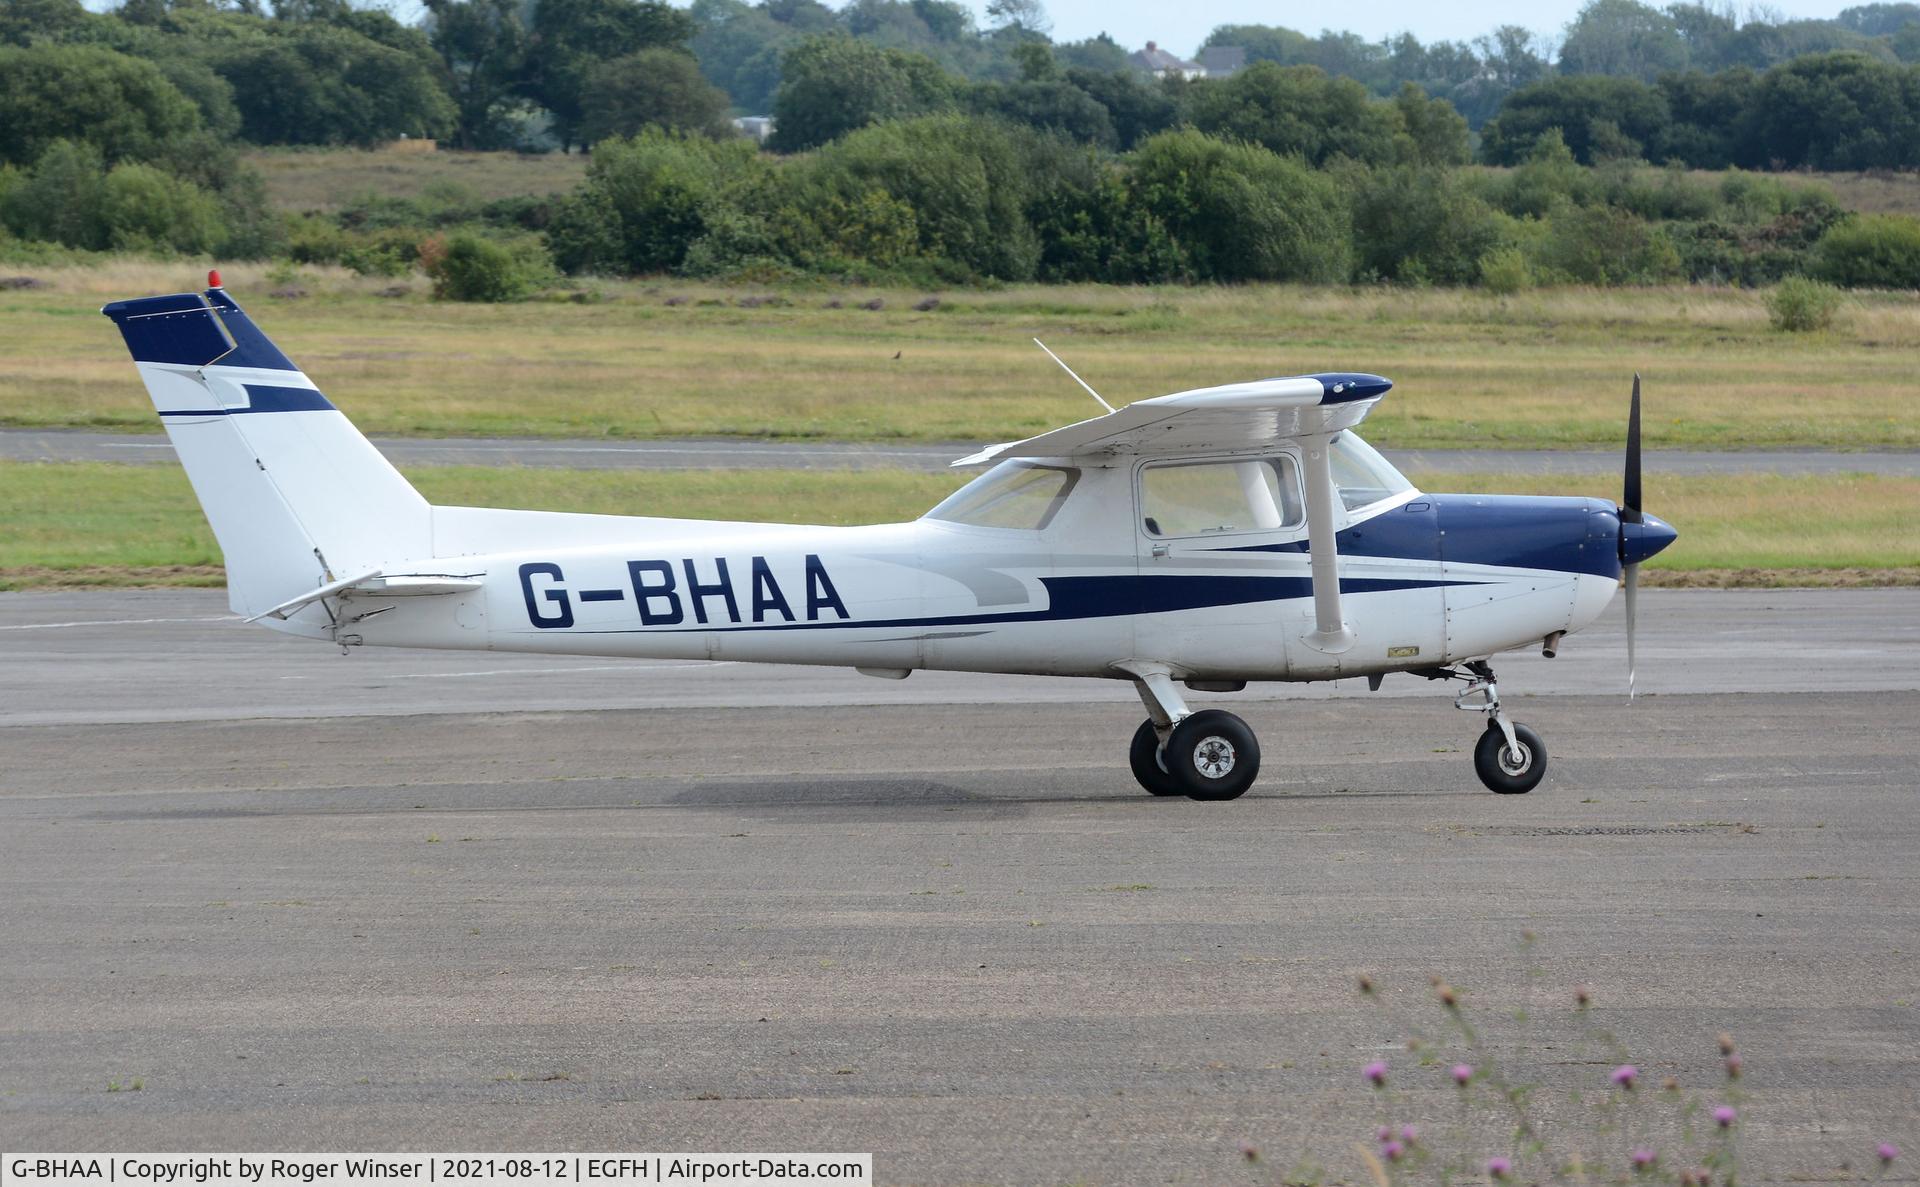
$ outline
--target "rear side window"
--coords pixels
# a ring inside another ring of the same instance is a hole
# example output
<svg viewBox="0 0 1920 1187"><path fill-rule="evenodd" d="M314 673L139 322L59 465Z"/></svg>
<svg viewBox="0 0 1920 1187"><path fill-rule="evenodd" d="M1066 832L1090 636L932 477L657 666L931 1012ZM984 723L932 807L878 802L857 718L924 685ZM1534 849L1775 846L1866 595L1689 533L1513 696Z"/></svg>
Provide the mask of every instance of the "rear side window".
<svg viewBox="0 0 1920 1187"><path fill-rule="evenodd" d="M1304 523L1299 481L1293 458L1284 455L1240 461L1149 465L1141 474L1143 528L1150 536L1186 536L1222 533L1286 530Z"/></svg>
<svg viewBox="0 0 1920 1187"><path fill-rule="evenodd" d="M1078 477L1078 470L1010 461L994 467L926 513L926 518L982 527L1037 530L1047 527L1070 493Z"/></svg>

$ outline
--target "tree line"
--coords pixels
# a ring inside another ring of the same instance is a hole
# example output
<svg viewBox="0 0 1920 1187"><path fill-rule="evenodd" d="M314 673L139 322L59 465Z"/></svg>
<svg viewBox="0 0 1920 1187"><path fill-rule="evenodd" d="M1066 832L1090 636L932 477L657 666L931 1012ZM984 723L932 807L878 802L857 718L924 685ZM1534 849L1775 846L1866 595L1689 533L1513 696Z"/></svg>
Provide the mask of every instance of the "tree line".
<svg viewBox="0 0 1920 1187"><path fill-rule="evenodd" d="M1283 38L1226 79L1158 78L1112 64L1112 43L1051 44L1037 0L994 0L995 28L982 32L945 0L863 0L836 14L809 0L700 0L686 12L654 0L431 0L418 28L337 0L281 0L271 13L178 0L131 0L111 14L90 13L73 0L0 0L0 239L83 249L274 255L359 269L507 277L506 295L553 275L660 273L956 283L1039 280L1392 282L1521 288L1534 283L1768 282L1803 272L1853 284L1920 285L1908 219L1851 219L1823 189L1733 173L1713 182L1688 178L1678 167L1920 164L1920 74L1887 55L1841 49L1712 74L1570 75L1530 66L1515 35L1476 48L1517 83L1477 136L1454 104L1406 78L1394 89L1281 57L1300 48ZM514 142L535 117L559 145L595 145L587 182L561 200L367 199L332 217L275 218L235 143L377 143L400 136L444 136L478 145ZM797 31L774 52L772 154L730 133L727 97L695 57L725 22L772 20ZM1904 5L1845 18L1898 43ZM909 43L924 30L952 41L951 58L985 77L970 77ZM1594 0L1579 27L1632 0Z"/></svg>

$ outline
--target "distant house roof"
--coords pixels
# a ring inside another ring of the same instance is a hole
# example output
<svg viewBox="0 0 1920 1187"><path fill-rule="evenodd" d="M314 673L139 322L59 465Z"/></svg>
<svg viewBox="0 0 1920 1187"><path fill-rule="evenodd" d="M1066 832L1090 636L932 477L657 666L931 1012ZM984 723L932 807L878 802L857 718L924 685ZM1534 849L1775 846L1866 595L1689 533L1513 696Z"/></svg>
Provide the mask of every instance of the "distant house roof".
<svg viewBox="0 0 1920 1187"><path fill-rule="evenodd" d="M1209 77L1220 77L1230 75L1245 67L1246 62L1246 49L1240 46L1206 46L1200 52L1198 61Z"/></svg>
<svg viewBox="0 0 1920 1187"><path fill-rule="evenodd" d="M1161 49L1154 41L1148 41L1144 49L1129 55L1129 61L1138 68L1160 75L1181 74L1187 77L1197 77L1205 73L1205 68L1198 63L1187 60Z"/></svg>

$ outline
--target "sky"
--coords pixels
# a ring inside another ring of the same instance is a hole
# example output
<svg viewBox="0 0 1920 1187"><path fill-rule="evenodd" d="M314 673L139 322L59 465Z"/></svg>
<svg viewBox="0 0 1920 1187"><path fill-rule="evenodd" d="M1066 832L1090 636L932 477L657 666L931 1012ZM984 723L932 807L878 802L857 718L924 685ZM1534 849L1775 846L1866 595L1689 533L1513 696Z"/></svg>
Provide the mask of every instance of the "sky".
<svg viewBox="0 0 1920 1187"><path fill-rule="evenodd" d="M1197 3L1168 3L1163 0L1043 0L1052 19L1054 41L1075 41L1105 31L1129 51L1152 39L1170 51L1190 55L1217 24L1267 24L1291 27L1313 35L1325 28L1351 30L1373 40L1406 30L1422 40L1468 40L1503 24L1520 24L1557 42L1561 32L1582 6L1582 0L1499 0L1483 3L1435 3L1431 0L1350 0L1338 5L1301 3L1296 0L1204 0ZM1767 7L1791 17L1830 17L1859 0L1771 0ZM975 9L985 27L985 0L962 0Z"/></svg>

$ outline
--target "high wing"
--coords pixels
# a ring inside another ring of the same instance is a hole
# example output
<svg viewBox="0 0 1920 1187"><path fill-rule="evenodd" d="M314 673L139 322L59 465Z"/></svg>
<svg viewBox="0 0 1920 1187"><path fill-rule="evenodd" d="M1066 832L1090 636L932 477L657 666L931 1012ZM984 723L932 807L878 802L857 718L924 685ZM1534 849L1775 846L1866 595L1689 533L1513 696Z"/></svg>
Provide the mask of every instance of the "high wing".
<svg viewBox="0 0 1920 1187"><path fill-rule="evenodd" d="M1334 518L1335 498L1328 448L1332 435L1358 425L1393 385L1385 377L1362 373L1321 373L1197 389L1138 401L1113 412L1020 441L992 446L951 464L961 467L1006 458L1051 458L1103 454L1175 454L1191 451L1254 448L1287 440L1299 442L1304 460L1310 560L1316 628L1303 639L1327 655L1350 649L1354 638L1342 612Z"/></svg>
<svg viewBox="0 0 1920 1187"><path fill-rule="evenodd" d="M1198 389L1137 401L1115 411L1020 441L990 446L952 463L956 468L1014 457L1061 457L1105 453L1122 454L1173 453L1205 449L1248 448L1285 440L1328 435L1357 426L1393 385L1377 374L1329 373L1269 379Z"/></svg>

